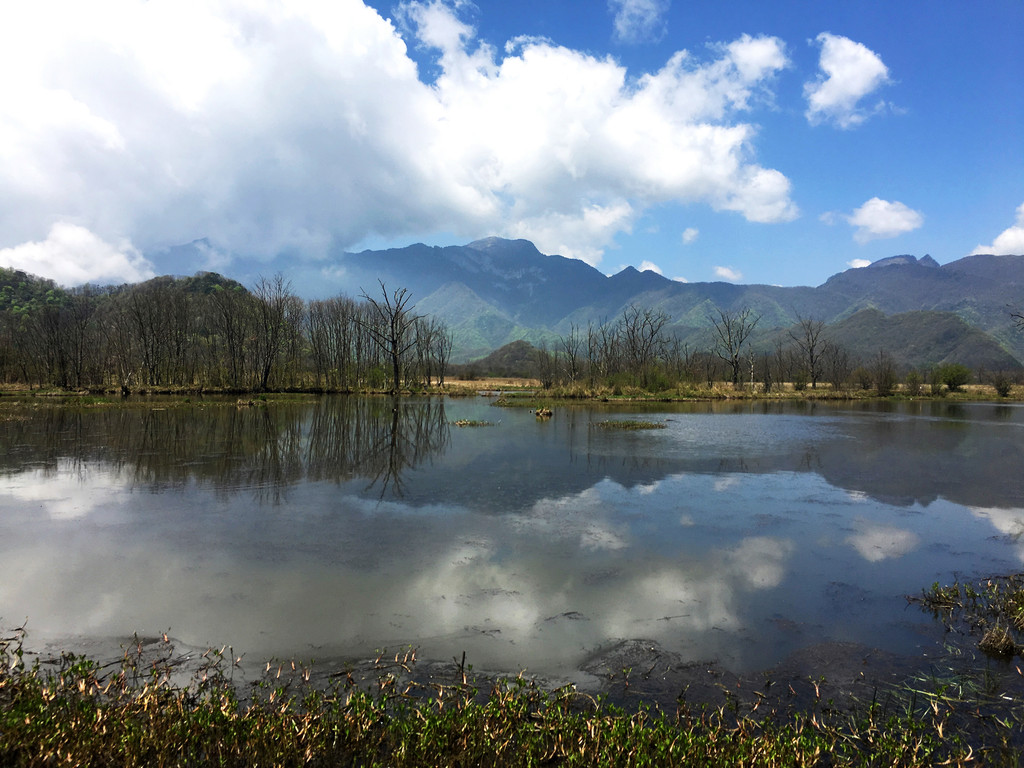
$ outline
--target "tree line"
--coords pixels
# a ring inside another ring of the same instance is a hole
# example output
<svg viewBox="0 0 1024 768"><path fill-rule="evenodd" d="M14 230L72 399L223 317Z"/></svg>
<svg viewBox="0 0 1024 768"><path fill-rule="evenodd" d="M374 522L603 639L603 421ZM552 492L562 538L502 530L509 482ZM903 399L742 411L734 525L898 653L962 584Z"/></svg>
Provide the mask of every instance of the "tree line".
<svg viewBox="0 0 1024 768"><path fill-rule="evenodd" d="M886 396L900 387L916 395L926 386L932 395L957 390L975 377L971 369L956 363L945 363L925 372L901 372L896 359L884 348L869 359L858 359L842 344L830 338L824 320L797 315L797 321L790 329L753 337L761 318L749 308L730 310L716 308L709 316L704 342L696 345L685 343L672 331L672 318L662 310L629 305L616 319L581 326L575 324L550 347L545 344L538 350L536 372L543 386L634 388L655 392L690 385L705 384L709 387L723 381L769 393L787 383L799 391L826 385L835 390L874 390ZM1005 373L980 373L978 379L994 385L999 395L1006 396L1013 382Z"/></svg>
<svg viewBox="0 0 1024 768"><path fill-rule="evenodd" d="M390 391L444 383L453 344L452 334L440 320L416 314L406 289L389 290L382 282L374 293L307 301L295 295L284 277L260 278L251 289L210 272L184 278L160 277L140 284L62 289L49 281L0 268L0 376L5 382L43 388L119 390L123 393L183 388L254 392L273 390Z"/></svg>

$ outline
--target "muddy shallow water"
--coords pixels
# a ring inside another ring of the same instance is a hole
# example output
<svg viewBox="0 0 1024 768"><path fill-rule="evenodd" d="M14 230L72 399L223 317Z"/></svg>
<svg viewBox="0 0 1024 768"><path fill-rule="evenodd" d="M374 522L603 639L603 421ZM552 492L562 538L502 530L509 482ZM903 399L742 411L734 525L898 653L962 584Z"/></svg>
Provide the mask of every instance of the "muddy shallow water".
<svg viewBox="0 0 1024 768"><path fill-rule="evenodd" d="M136 408L8 409L0 444L0 624L23 622L38 641L168 633L190 647L231 645L251 658L368 659L377 649L416 646L423 662L447 663L464 652L477 669L513 673L525 669L553 680L615 682L615 668L649 668L648 685L662 663L665 697L697 666L736 677L815 659L838 670L841 659L914 659L941 649L942 629L903 598L934 582L1021 570L1024 551L1023 407L980 403L663 405L611 410L588 406L557 409L543 421L524 410L492 408L488 397L459 400L335 397L304 403L241 408L223 403L180 405L152 402ZM592 422L636 418L665 424L664 430L600 430ZM461 419L489 421L492 426L454 427Z"/></svg>

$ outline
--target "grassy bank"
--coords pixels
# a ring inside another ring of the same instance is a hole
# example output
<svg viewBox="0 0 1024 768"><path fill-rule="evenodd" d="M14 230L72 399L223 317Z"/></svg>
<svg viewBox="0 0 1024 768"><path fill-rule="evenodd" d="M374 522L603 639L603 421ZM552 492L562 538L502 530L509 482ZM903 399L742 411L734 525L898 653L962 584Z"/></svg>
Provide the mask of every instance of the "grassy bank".
<svg viewBox="0 0 1024 768"><path fill-rule="evenodd" d="M978 384L966 385L955 391L942 389L935 393L927 386L913 391L905 385L897 386L891 394L881 396L874 389L836 388L821 383L817 388L797 388L792 384L777 384L767 393L760 384L734 386L727 382L681 384L669 389L653 391L634 386L590 386L579 384L543 388L538 380L522 378L485 378L473 380L450 380L443 386L423 386L402 390L401 395L441 395L451 397L475 396L481 393L497 394L503 405L528 405L532 403L557 401L650 402L751 400L764 401L816 401L902 400L964 402L984 401L1007 402L1024 401L1024 385L1015 385L1002 397L992 385ZM369 389L354 391L327 391L319 389L294 389L285 391L257 393L227 389L151 388L137 391L128 400L115 391L32 389L0 385L0 397L14 400L65 401L94 405L107 405L136 402L153 397L189 402L210 398L228 400L233 397L244 403L289 400L335 394L390 395L387 391Z"/></svg>
<svg viewBox="0 0 1024 768"><path fill-rule="evenodd" d="M479 691L464 676L448 684L405 683L394 671L414 663L407 654L382 667L372 683L357 683L350 674L334 674L327 685L311 682L310 670L297 665L269 666L258 681L244 687L234 680L235 659L211 652L185 681L172 657L145 658L141 644L116 664L101 666L87 658L65 655L48 665L25 665L20 631L0 639L0 764L7 766L254 766L690 766L848 766L1019 765L1020 721L1003 711L994 715L984 702L955 697L946 689L881 691L850 713L821 700L803 712L773 709L770 703L702 708L691 707L682 694L673 712L637 706L627 712L568 687L546 692L525 679L495 680Z"/></svg>
<svg viewBox="0 0 1024 768"><path fill-rule="evenodd" d="M868 400L903 401L973 402L980 401L1011 402L1024 400L1024 386L1014 386L1004 398L990 385L968 385L957 391L942 390L933 394L927 387L914 392L906 388L895 389L891 394L880 396L875 390L861 389L835 389L827 385L798 389L790 385L778 385L767 393L758 385L733 387L730 383L692 384L659 391L650 391L630 386L622 387L554 386L547 389L527 385L502 388L498 405L535 407L539 403L558 401L641 402L729 401L742 400L778 402L787 401L864 401ZM480 382L475 389L487 390L486 382Z"/></svg>

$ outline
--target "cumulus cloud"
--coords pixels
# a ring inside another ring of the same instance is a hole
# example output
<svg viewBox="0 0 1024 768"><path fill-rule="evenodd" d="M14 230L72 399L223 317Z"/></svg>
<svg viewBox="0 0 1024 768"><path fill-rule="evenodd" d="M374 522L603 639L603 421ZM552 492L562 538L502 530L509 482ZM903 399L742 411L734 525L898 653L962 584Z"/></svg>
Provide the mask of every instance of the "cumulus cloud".
<svg viewBox="0 0 1024 768"><path fill-rule="evenodd" d="M633 43L660 40L667 31L665 15L669 7L669 0L609 0L609 9L614 15L614 38L620 42Z"/></svg>
<svg viewBox="0 0 1024 768"><path fill-rule="evenodd" d="M56 223L71 221L107 243L129 242L142 254L205 238L213 253L271 258L284 252L311 259L371 237L399 238L424 232L530 237L544 250L598 262L618 232L627 232L645 207L669 203L699 203L758 222L787 221L797 216L785 175L755 162L754 127L740 117L766 98L775 74L789 63L777 38L745 36L697 55L680 50L657 72L629 73L619 64L535 38L518 38L503 52L479 42L455 3L407 2L396 11L405 33L358 0L297 0L287 3L109 0L85 4L68 0L50 4L20 3L0 28L0 67L19 76L0 80L0 248L41 241ZM406 45L422 47L436 62L433 81L425 82Z"/></svg>
<svg viewBox="0 0 1024 768"><path fill-rule="evenodd" d="M1016 220L1014 225L1005 230L997 236L991 245L979 245L972 251L972 255L981 254L1006 255L1019 255L1024 254L1024 202L1016 210Z"/></svg>
<svg viewBox="0 0 1024 768"><path fill-rule="evenodd" d="M720 279L731 282L737 282L741 280L743 276L741 272L729 266L714 266L714 274Z"/></svg>
<svg viewBox="0 0 1024 768"><path fill-rule="evenodd" d="M861 244L875 239L891 238L918 229L923 225L924 218L922 214L897 201L891 202L876 197L869 200L846 217L848 223L857 228L853 238Z"/></svg>
<svg viewBox="0 0 1024 768"><path fill-rule="evenodd" d="M878 562L882 560L899 558L912 551L919 545L919 537L913 532L891 526L884 525L858 520L855 524L857 532L847 538L847 542L852 545L861 557L870 562Z"/></svg>
<svg viewBox="0 0 1024 768"><path fill-rule="evenodd" d="M136 282L148 279L155 275L152 265L128 242L123 240L115 245L105 242L87 229L73 224L58 222L52 226L46 239L39 242L29 242L10 248L0 249L0 265L51 279L63 286L75 286L87 283L109 283Z"/></svg>
<svg viewBox="0 0 1024 768"><path fill-rule="evenodd" d="M861 268L866 267L871 265L871 261L866 259L853 259L847 262L847 266L851 268Z"/></svg>
<svg viewBox="0 0 1024 768"><path fill-rule="evenodd" d="M651 271L661 276L663 273L662 269L656 264L648 260L644 260L639 267L639 271Z"/></svg>
<svg viewBox="0 0 1024 768"><path fill-rule="evenodd" d="M865 121L871 114L885 107L883 101L868 109L861 105L862 99L889 81L888 69L879 56L862 44L841 36L825 32L818 35L815 41L821 48L819 64L821 72L816 80L805 84L804 93L809 105L805 115L812 124L830 122L844 129L854 127Z"/></svg>
<svg viewBox="0 0 1024 768"><path fill-rule="evenodd" d="M696 241L699 235L699 231L697 228L689 227L684 230L681 238L684 245L688 245Z"/></svg>

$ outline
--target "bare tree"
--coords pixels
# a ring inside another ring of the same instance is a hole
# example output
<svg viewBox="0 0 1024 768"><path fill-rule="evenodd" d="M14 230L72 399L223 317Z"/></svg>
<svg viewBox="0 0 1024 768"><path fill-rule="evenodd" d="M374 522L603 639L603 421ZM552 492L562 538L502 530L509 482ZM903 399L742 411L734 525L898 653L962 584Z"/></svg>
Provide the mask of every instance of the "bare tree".
<svg viewBox="0 0 1024 768"><path fill-rule="evenodd" d="M393 375L391 393L397 393L401 385L401 370L402 358L416 343L415 335L410 333L418 318L413 312L414 307L409 306L412 297L405 288L396 289L390 295L383 281L379 280L382 296L381 300L374 299L363 290L360 295L368 304L371 309L370 315L374 322L361 321L362 325L391 361Z"/></svg>
<svg viewBox="0 0 1024 768"><path fill-rule="evenodd" d="M752 311L748 306L737 312L731 312L718 308L718 319L713 316L709 318L715 329L714 348L715 353L730 366L732 374L732 382L734 387L739 385L741 368L743 361L743 346L760 319L760 316L752 316Z"/></svg>
<svg viewBox="0 0 1024 768"><path fill-rule="evenodd" d="M277 274L271 281L261 277L252 290L255 325L255 332L251 338L251 350L258 391L266 391L270 382L271 375L288 340L287 331L290 327L289 318L289 309L292 297L290 281L286 281L281 274Z"/></svg>
<svg viewBox="0 0 1024 768"><path fill-rule="evenodd" d="M827 377L835 390L842 389L850 379L853 367L848 350L844 347L834 342L826 342L823 348L824 369Z"/></svg>
<svg viewBox="0 0 1024 768"><path fill-rule="evenodd" d="M584 341L579 327L575 323L571 324L568 336L560 338L560 346L565 356L565 360L566 372L570 383L575 383L580 375L580 369L581 357Z"/></svg>
<svg viewBox="0 0 1024 768"><path fill-rule="evenodd" d="M652 364L663 354L665 342L662 333L670 318L665 312L646 308L641 308L632 304L624 310L620 323L621 342L626 356L626 361L631 371L638 375L645 386L649 383Z"/></svg>
<svg viewBox="0 0 1024 768"><path fill-rule="evenodd" d="M432 347L431 352L435 362L438 379L438 387L444 387L445 377L450 360L454 342L454 335L443 323L435 320L436 326L436 331L432 339Z"/></svg>
<svg viewBox="0 0 1024 768"><path fill-rule="evenodd" d="M798 346L813 390L822 374L824 347L824 340L820 337L825 326L824 321L798 315L796 328L789 331L789 336Z"/></svg>

